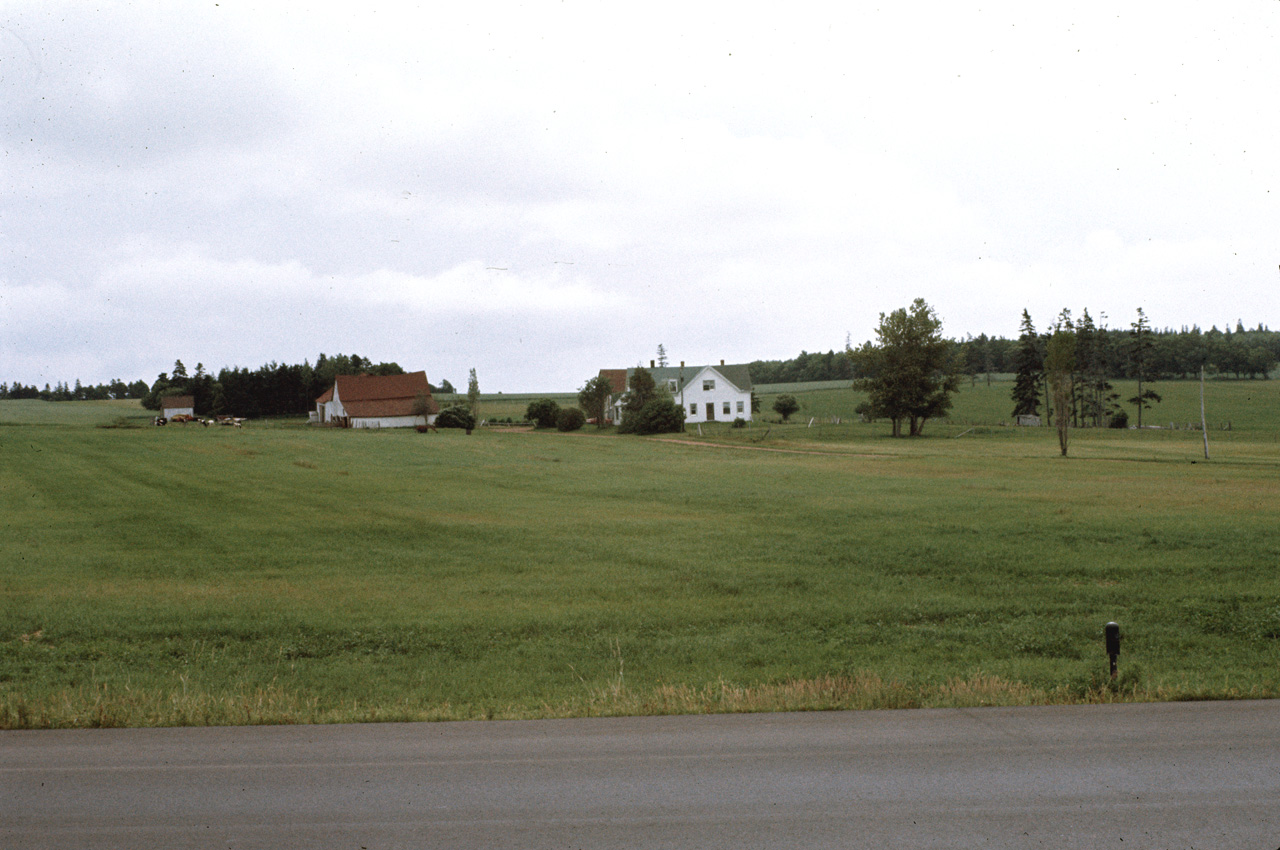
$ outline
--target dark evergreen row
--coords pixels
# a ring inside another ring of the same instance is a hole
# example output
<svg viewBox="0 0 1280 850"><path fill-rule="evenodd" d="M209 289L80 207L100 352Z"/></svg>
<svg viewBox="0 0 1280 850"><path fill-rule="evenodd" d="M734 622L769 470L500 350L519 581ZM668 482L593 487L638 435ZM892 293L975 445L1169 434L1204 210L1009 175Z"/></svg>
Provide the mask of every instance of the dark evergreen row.
<svg viewBox="0 0 1280 850"><path fill-rule="evenodd" d="M1239 378L1265 378L1280 360L1280 333L1261 326L1247 331L1240 322L1235 330L1220 331L1215 327L1203 332L1197 327L1174 330L1150 330L1151 345L1149 361L1146 366L1152 379L1192 378L1198 376L1202 366L1208 374ZM1116 329L1097 326L1086 309L1073 326L1083 323L1100 372L1110 378L1132 379L1137 377L1126 347L1132 328ZM958 342L965 371L969 375L1016 372L1019 341L981 335Z"/></svg>
<svg viewBox="0 0 1280 850"><path fill-rule="evenodd" d="M1198 327L1150 331L1149 376L1152 380L1196 377L1203 365L1207 374L1239 378L1266 378L1280 361L1280 333L1261 326L1247 331L1240 322L1235 329L1201 331ZM753 383L764 384L853 379L859 377L845 352L810 353L802 351L796 358L788 360L758 360L749 364ZM964 374L972 376L1017 372L1019 340L983 335L953 341ZM1098 371L1112 379L1132 379L1137 377L1126 347L1131 330L1098 327L1085 309L1079 320Z"/></svg>
<svg viewBox="0 0 1280 850"><path fill-rule="evenodd" d="M181 360L176 361L171 373L161 373L150 386L142 379L126 385L118 380L94 387L83 387L77 380L73 390L62 384L42 390L16 382L12 385L0 384L0 399L42 399L48 401L96 400L138 398L146 409L159 410L163 396L190 395L194 397L197 415L226 414L249 417L304 414L313 408L315 398L333 385L334 377L340 374L401 374L404 370L394 362L376 363L357 354L329 356L321 353L314 366L308 362L298 365L270 363L253 370L241 367L222 368L215 377L199 363L190 375ZM447 380L431 390L449 393L456 391Z"/></svg>
<svg viewBox="0 0 1280 850"><path fill-rule="evenodd" d="M180 360L175 363L172 373L161 373L141 402L145 408L159 410L163 396L192 395L197 415L232 414L251 418L265 416L303 414L314 408L314 400L332 386L336 375L365 373L381 375L402 374L403 370L397 363L375 363L356 354L329 356L321 353L313 367L308 361L298 365L270 363L251 370L241 367L223 368L216 376L205 372L202 364L198 364L194 374L189 374Z"/></svg>
<svg viewBox="0 0 1280 850"><path fill-rule="evenodd" d="M1012 365L1015 374L1012 417L1039 416L1042 401L1050 425L1057 418L1062 454L1067 454L1067 427L1126 427L1129 414L1121 407L1121 397L1109 381L1114 378L1137 379L1137 394L1123 401L1136 408L1139 428L1144 410L1161 401L1160 395L1150 388L1150 382L1163 376L1157 370L1155 335L1142 308L1127 332L1113 332L1098 328L1086 309L1075 321L1065 308L1046 332L1038 334L1029 314L1025 309ZM1195 369L1207 369L1207 356Z"/></svg>

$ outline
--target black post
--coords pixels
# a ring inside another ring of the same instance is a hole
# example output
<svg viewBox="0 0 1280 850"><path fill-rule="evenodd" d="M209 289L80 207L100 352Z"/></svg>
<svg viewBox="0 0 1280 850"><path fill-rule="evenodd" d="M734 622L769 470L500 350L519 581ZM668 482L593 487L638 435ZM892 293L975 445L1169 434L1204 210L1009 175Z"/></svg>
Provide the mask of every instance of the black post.
<svg viewBox="0 0 1280 850"><path fill-rule="evenodd" d="M1110 676L1113 681L1117 678L1117 660L1120 650L1120 626L1115 622L1108 622L1104 628L1106 647L1110 662Z"/></svg>

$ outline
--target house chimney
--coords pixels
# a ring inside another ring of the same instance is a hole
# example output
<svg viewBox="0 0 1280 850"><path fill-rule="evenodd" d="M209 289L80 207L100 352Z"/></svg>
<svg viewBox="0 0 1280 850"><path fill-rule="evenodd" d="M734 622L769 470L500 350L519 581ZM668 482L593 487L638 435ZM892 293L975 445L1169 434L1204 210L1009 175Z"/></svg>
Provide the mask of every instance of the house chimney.
<svg viewBox="0 0 1280 850"><path fill-rule="evenodd" d="M681 361L680 364L681 368L684 368L685 365L685 361Z"/></svg>
<svg viewBox="0 0 1280 850"><path fill-rule="evenodd" d="M655 362L656 361L652 360L650 362L650 369L655 368Z"/></svg>
<svg viewBox="0 0 1280 850"><path fill-rule="evenodd" d="M724 367L725 363L724 359L721 359L720 361L720 365Z"/></svg>

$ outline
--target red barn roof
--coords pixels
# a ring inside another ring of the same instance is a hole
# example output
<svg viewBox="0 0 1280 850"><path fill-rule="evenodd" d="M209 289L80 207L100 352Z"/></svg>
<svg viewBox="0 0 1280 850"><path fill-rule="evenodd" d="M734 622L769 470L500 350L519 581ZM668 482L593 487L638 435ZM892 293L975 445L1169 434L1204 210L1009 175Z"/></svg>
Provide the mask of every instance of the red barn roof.
<svg viewBox="0 0 1280 850"><path fill-rule="evenodd" d="M429 413L438 412L438 406L432 398L425 371L397 375L341 375L336 377L334 386L316 399L319 404L333 399L335 392L348 416L355 418L405 416L414 415L412 408L415 400L419 394L425 394L429 404Z"/></svg>

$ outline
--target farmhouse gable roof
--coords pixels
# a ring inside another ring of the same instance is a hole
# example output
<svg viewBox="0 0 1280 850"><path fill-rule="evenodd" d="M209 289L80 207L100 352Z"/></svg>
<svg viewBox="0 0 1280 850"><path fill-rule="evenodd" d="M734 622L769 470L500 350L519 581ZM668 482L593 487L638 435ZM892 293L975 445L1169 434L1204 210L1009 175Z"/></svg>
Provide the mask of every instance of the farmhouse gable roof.
<svg viewBox="0 0 1280 850"><path fill-rule="evenodd" d="M753 388L747 364L714 365L685 367L661 367L649 370L657 383L661 386L666 385L669 380L677 381L677 392L699 378L706 371L713 371L741 392L750 392Z"/></svg>
<svg viewBox="0 0 1280 850"><path fill-rule="evenodd" d="M647 369L653 378L658 389L669 389L673 380L676 393L688 386L707 370L715 372L740 392L748 393L753 390L748 364L722 364L667 367L656 367ZM614 388L615 396L625 392L628 381L635 371L635 367L622 370L601 370L600 375L609 377Z"/></svg>
<svg viewBox="0 0 1280 850"><path fill-rule="evenodd" d="M609 381L613 394L617 395L626 392L627 379L630 370L626 369L600 369L599 376Z"/></svg>

